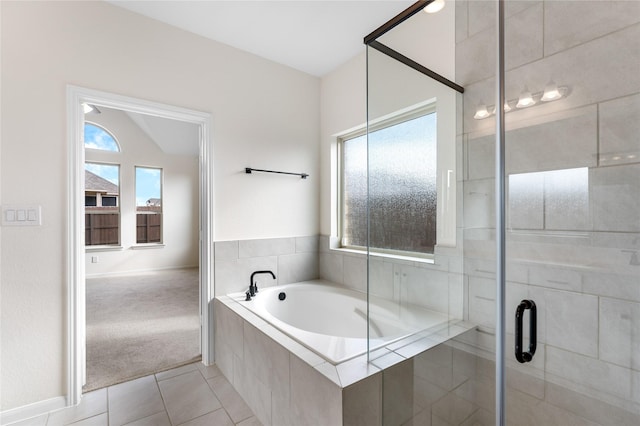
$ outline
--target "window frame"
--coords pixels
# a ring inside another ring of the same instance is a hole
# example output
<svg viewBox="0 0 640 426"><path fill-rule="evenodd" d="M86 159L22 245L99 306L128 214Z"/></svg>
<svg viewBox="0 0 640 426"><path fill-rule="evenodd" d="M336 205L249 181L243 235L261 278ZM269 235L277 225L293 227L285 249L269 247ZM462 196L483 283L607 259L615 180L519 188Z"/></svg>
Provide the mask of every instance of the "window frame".
<svg viewBox="0 0 640 426"><path fill-rule="evenodd" d="M373 255L433 262L435 254L435 245L433 253L388 249L355 245L348 245L344 243L344 228L345 224L344 213L345 188L344 175L344 146L349 140L400 124L408 121L434 113L437 114L437 102L433 100L423 104L407 108L381 117L337 137L337 168L337 189L336 218L338 237L338 250L369 253ZM438 138L437 115L436 116L436 151L438 147ZM436 179L436 193L438 192L437 177ZM438 160L436 156L436 167L438 170Z"/></svg>

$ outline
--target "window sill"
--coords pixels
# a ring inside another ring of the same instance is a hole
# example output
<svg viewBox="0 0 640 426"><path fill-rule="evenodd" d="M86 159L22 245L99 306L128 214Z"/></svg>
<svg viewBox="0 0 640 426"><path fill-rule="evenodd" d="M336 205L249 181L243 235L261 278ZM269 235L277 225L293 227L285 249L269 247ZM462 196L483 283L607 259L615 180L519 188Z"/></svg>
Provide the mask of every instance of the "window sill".
<svg viewBox="0 0 640 426"><path fill-rule="evenodd" d="M435 264L435 259L431 257L432 258L414 256L393 254L389 253L374 252L370 252L370 256L374 257L405 261L427 264ZM368 251L362 250L339 247L335 248L330 248L330 251L335 251L343 253L356 254L366 256Z"/></svg>
<svg viewBox="0 0 640 426"><path fill-rule="evenodd" d="M155 249L160 249L165 247L166 246L162 243L150 243L146 244L139 244L131 246L130 249L134 250Z"/></svg>
<svg viewBox="0 0 640 426"><path fill-rule="evenodd" d="M114 251L119 251L124 250L122 246L101 245L103 246L85 246L85 252L95 252Z"/></svg>

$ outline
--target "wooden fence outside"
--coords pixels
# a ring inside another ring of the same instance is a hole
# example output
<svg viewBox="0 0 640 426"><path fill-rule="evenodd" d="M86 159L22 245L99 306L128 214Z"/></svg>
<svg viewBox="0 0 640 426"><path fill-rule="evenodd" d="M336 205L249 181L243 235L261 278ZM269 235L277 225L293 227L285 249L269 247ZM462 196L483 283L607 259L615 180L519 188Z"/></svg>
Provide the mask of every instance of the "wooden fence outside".
<svg viewBox="0 0 640 426"><path fill-rule="evenodd" d="M112 245L120 245L120 214L117 209L100 207L85 207L85 246ZM147 243L158 243L162 242L162 218L161 207L155 206L143 207L137 207L136 220L136 243L140 244Z"/></svg>

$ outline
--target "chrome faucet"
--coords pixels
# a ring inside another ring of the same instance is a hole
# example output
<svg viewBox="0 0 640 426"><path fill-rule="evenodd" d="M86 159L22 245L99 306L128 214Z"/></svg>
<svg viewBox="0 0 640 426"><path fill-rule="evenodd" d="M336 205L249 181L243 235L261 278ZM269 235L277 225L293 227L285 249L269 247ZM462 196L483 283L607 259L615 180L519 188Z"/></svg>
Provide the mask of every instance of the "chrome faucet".
<svg viewBox="0 0 640 426"><path fill-rule="evenodd" d="M245 294L247 295L247 299L245 300L250 300L251 297L255 296L255 295L258 291L257 283L254 282L254 276L258 274L270 274L275 281L276 277L275 275L272 271L266 270L262 270L264 271L256 271L251 274L250 280L249 291Z"/></svg>

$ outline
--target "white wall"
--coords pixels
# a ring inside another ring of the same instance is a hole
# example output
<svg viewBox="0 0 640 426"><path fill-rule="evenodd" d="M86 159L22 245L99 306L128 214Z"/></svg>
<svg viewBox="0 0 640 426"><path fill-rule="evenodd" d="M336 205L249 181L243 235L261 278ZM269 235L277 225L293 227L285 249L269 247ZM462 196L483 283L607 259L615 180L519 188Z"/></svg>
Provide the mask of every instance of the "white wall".
<svg viewBox="0 0 640 426"><path fill-rule="evenodd" d="M85 120L101 125L115 136L121 148L121 153L88 149L84 151L87 162L120 164L121 250L102 250L88 247L86 254L85 269L87 276L101 274L114 274L139 270L191 267L198 265L198 156L192 156L167 154L135 124L125 112L108 108L101 108L101 114L90 114L85 116ZM135 185L135 166L161 168L163 175L162 189L163 211L163 245L140 245L136 244ZM90 258L98 256L98 263L92 263Z"/></svg>
<svg viewBox="0 0 640 426"><path fill-rule="evenodd" d="M2 104L1 204L29 203L42 205L43 226L3 228L1 238L2 345L1 411L66 394L66 244L67 192L66 85L71 84L212 113L213 121L215 200L215 240L315 235L318 231L319 193L318 179L319 79L100 2L1 2ZM246 166L308 172L312 176L307 180L259 174L245 175L243 171Z"/></svg>
<svg viewBox="0 0 640 426"><path fill-rule="evenodd" d="M382 43L450 80L455 81L455 4L447 2L442 10L435 14L420 12L382 36L377 40Z"/></svg>

